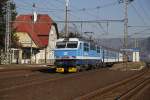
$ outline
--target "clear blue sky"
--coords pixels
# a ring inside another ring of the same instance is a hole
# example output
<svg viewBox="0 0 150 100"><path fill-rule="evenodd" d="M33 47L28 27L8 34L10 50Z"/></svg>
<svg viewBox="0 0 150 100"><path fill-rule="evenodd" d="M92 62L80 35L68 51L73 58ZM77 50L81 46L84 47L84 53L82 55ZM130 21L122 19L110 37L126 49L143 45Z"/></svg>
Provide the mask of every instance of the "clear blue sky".
<svg viewBox="0 0 150 100"><path fill-rule="evenodd" d="M120 5L118 2L118 0L70 0L69 7L70 12L69 13L69 20L98 20L117 19L123 19L124 15L124 11L122 2ZM16 2L17 10L18 14L31 14L32 12L32 4L35 3L36 5L36 9L37 13L40 13L49 14L49 16L51 16L54 21L63 20L64 20L64 10L65 4L64 0L14 0L15 4ZM129 5L128 15L129 21L129 25L136 26L150 26L150 10L149 12L150 6L150 0L133 0L135 1L130 4ZM85 31L94 32L95 34L95 36L108 37L116 37L120 36L123 37L123 23L119 23L113 22L115 23L109 23L108 26L108 34L106 33L107 31L107 24L105 23L98 25L97 23L89 24L83 24L83 30L82 28L83 33ZM129 35L135 33L139 33L138 36L148 36L147 34L149 33L150 35L150 27L134 27L130 28L129 29ZM81 29L80 24L73 24L75 25L70 24L70 26L76 26L79 31L81 31ZM63 26L63 24L58 24L59 28L59 31L61 31Z"/></svg>

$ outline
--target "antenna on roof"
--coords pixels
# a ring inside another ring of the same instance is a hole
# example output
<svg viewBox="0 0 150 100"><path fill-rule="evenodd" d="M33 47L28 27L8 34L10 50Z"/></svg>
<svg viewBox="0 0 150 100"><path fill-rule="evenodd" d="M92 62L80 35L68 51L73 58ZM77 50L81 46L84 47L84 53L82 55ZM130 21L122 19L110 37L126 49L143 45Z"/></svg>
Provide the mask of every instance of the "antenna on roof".
<svg viewBox="0 0 150 100"><path fill-rule="evenodd" d="M36 5L35 4L34 2L32 6L33 8L33 22L35 23L37 20L37 14L35 10Z"/></svg>

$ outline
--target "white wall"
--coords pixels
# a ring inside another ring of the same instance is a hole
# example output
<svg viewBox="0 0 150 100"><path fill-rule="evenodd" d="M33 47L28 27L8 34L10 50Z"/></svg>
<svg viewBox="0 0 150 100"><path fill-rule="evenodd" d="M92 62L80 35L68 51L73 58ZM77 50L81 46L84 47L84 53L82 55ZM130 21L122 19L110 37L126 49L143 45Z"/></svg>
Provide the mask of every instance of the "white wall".
<svg viewBox="0 0 150 100"><path fill-rule="evenodd" d="M46 62L49 63L53 62L51 63L53 63L54 59L54 51L52 50L54 50L57 38L56 29L53 24L51 27L51 29L49 33L49 37L48 44L47 48L45 48L41 50L40 51L40 52L33 56L33 61L34 61L36 57L36 63L42 63L40 62L44 63L45 61L45 54L46 56L46 60L47 58Z"/></svg>
<svg viewBox="0 0 150 100"><path fill-rule="evenodd" d="M50 59L54 59L54 49L56 44L57 38L56 30L54 25L52 25L51 30L49 34L49 38L47 50L47 58Z"/></svg>

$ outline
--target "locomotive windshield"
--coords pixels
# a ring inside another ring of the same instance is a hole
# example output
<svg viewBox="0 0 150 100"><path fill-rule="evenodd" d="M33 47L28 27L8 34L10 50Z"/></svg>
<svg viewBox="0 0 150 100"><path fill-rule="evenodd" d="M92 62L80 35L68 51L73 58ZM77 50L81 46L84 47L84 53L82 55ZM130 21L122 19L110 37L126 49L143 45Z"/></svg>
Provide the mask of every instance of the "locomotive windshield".
<svg viewBox="0 0 150 100"><path fill-rule="evenodd" d="M77 48L78 44L78 42L76 41L71 41L67 42L57 42L56 44L56 48Z"/></svg>
<svg viewBox="0 0 150 100"><path fill-rule="evenodd" d="M56 48L65 48L66 46L66 42L57 42L56 44Z"/></svg>
<svg viewBox="0 0 150 100"><path fill-rule="evenodd" d="M67 44L67 48L77 48L78 42L68 42Z"/></svg>

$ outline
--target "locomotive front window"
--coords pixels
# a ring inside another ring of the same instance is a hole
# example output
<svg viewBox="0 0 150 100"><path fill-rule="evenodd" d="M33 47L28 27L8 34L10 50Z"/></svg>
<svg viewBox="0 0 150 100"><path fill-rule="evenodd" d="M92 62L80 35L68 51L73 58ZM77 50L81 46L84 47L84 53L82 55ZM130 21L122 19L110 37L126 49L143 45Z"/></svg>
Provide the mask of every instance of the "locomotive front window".
<svg viewBox="0 0 150 100"><path fill-rule="evenodd" d="M67 48L77 48L78 42L68 42L67 44Z"/></svg>
<svg viewBox="0 0 150 100"><path fill-rule="evenodd" d="M56 48L65 48L66 46L66 42L57 42L56 44Z"/></svg>

